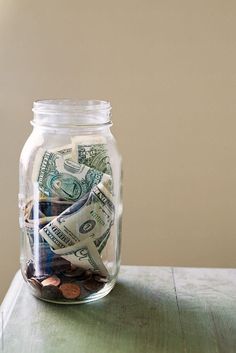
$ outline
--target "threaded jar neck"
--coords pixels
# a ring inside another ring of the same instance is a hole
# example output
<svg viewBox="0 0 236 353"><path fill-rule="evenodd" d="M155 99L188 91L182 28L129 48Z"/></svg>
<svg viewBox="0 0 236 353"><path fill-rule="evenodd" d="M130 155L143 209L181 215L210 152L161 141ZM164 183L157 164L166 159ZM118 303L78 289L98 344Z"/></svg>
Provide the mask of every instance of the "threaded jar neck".
<svg viewBox="0 0 236 353"><path fill-rule="evenodd" d="M33 105L34 118L33 119L32 124L35 125L54 127L78 126L94 126L111 125L111 106L110 102L106 101L96 100L82 100L60 99L53 100L43 100L35 101Z"/></svg>

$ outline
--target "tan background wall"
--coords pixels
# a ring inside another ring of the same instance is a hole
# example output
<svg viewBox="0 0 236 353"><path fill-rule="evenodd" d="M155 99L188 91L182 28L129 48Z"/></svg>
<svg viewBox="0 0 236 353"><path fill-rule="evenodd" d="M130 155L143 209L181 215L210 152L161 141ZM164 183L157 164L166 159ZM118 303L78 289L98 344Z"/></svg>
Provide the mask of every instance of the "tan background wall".
<svg viewBox="0 0 236 353"><path fill-rule="evenodd" d="M168 265L185 266L236 266L236 223L235 219L236 203L236 9L236 2L227 0L181 0L141 1L123 0L117 1L35 0L0 0L0 65L1 167L1 249L0 266L1 296L5 292L14 272L18 268L19 246L17 204L18 182L18 159L21 148L30 131L31 105L34 99L63 97L108 99L112 101L114 126L113 131L117 137L124 161L124 201L125 209L123 229L122 259L124 264Z"/></svg>

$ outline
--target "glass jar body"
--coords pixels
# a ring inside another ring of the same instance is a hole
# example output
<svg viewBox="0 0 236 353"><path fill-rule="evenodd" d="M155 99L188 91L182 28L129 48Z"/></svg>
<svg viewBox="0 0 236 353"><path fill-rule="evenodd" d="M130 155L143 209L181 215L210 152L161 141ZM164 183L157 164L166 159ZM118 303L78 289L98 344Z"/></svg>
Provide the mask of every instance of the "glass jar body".
<svg viewBox="0 0 236 353"><path fill-rule="evenodd" d="M108 294L114 286L118 274L120 263L120 246L122 207L121 196L121 159L117 149L115 140L108 126L72 126L54 127L40 126L36 124L22 151L20 159L20 178L19 197L21 244L21 254L20 258L22 274L34 295L43 300L59 303L81 303L96 300Z"/></svg>

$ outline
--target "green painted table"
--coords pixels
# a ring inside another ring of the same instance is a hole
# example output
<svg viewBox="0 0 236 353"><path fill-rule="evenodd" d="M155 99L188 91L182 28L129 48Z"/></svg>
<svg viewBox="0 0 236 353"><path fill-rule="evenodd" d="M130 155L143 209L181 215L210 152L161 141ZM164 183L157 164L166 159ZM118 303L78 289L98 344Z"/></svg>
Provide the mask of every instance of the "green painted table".
<svg viewBox="0 0 236 353"><path fill-rule="evenodd" d="M236 353L236 270L230 269L208 269L172 268L122 266L117 285L109 295L97 302L87 304L65 306L46 303L38 300L29 294L20 274L17 273L1 307L2 326L3 330L1 346L2 352L21 353L36 352L45 353L94 353L152 353L167 352L176 353L180 352L187 353Z"/></svg>

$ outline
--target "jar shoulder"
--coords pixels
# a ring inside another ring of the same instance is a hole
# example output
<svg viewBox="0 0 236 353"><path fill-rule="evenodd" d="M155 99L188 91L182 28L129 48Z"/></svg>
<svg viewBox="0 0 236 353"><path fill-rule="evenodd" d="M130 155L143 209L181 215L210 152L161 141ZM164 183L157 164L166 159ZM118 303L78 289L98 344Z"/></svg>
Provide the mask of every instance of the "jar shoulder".
<svg viewBox="0 0 236 353"><path fill-rule="evenodd" d="M105 132L91 132L89 133L85 131L62 131L60 129L53 131L49 130L37 129L34 128L25 143L22 149L20 157L20 164L27 168L32 164L39 150L41 149L56 153L66 151L71 151L72 155L74 149L75 151L77 145L93 145L93 143L97 143L101 142L101 146L103 143L112 162L113 161L117 164L121 164L121 157L115 136L111 132L110 130Z"/></svg>

